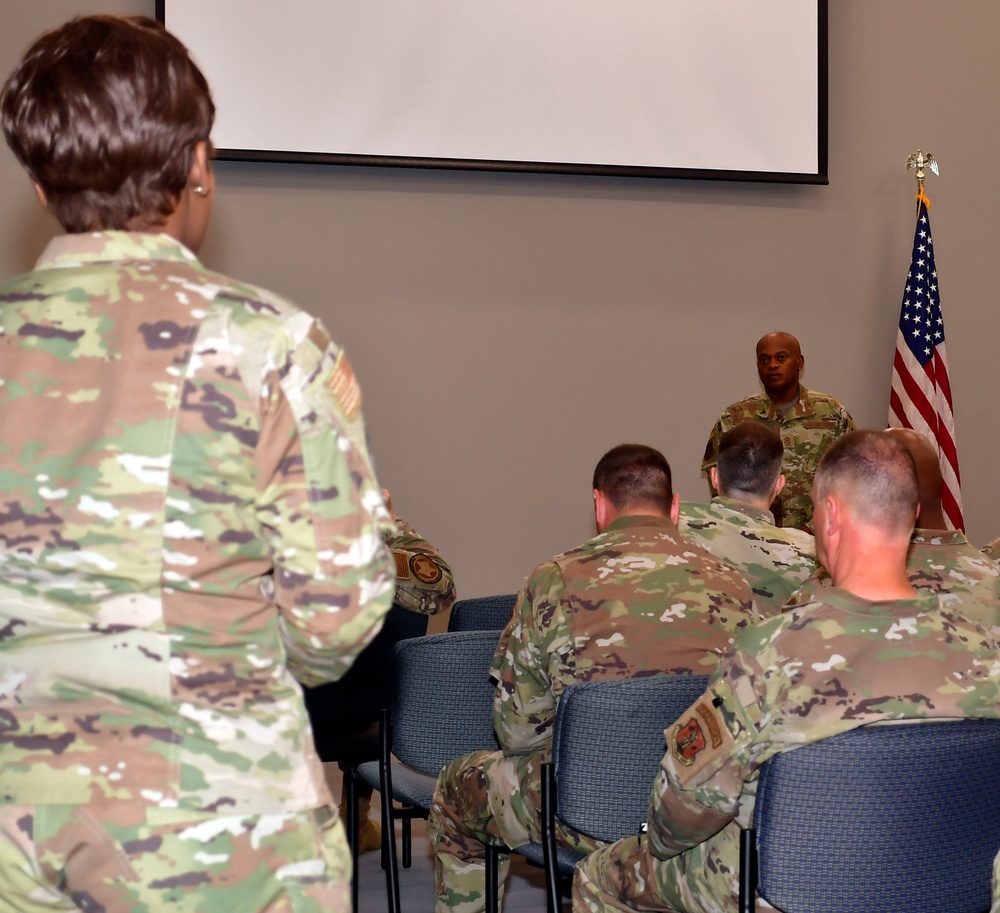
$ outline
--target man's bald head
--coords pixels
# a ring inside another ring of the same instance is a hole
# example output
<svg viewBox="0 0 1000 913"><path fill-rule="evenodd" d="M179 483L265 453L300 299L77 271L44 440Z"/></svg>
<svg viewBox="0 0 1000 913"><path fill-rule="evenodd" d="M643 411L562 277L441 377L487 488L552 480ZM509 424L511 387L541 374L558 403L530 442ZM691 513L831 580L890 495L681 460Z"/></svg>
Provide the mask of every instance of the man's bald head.
<svg viewBox="0 0 1000 913"><path fill-rule="evenodd" d="M899 441L911 455L916 468L919 491L920 515L919 522L922 527L930 529L945 529L947 524L943 515L941 500L943 488L943 481L938 453L929 440L922 434L912 429L900 428L891 428L883 432Z"/></svg>
<svg viewBox="0 0 1000 913"><path fill-rule="evenodd" d="M779 345L791 352L797 357L801 355L801 349L800 344L796 337L789 333L782 331L775 331L764 335L758 341L756 345L756 350L758 354L764 349L772 345Z"/></svg>

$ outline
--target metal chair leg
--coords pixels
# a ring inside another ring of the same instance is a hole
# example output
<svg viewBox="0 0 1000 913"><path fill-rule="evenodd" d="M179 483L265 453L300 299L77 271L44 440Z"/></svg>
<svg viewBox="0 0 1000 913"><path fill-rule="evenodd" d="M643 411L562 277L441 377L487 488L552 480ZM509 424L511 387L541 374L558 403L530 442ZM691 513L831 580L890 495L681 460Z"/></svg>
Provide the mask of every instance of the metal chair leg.
<svg viewBox="0 0 1000 913"><path fill-rule="evenodd" d="M547 913L561 913L562 908L560 886L560 878L555 831L555 819L557 802L554 766L550 763L542 764L541 775L541 831L546 887L546 905Z"/></svg>
<svg viewBox="0 0 1000 913"><path fill-rule="evenodd" d="M499 883L498 876L500 860L500 848L491 844L486 844L485 877L486 913L498 913L499 907Z"/></svg>
<svg viewBox="0 0 1000 913"><path fill-rule="evenodd" d="M351 894L352 912L357 913L359 888L358 881L358 873L359 855L358 851L359 839L359 831L357 793L357 772L355 768L350 768L344 772L346 787L346 807L347 837L351 853L352 864L351 877Z"/></svg>
<svg viewBox="0 0 1000 913"><path fill-rule="evenodd" d="M391 758L392 747L391 718L388 710L383 709L381 713L380 758L380 776L382 819L383 834L388 833L388 838L385 844L386 859L387 903L389 913L400 913L399 877L395 836L395 818L392 797L392 781Z"/></svg>
<svg viewBox="0 0 1000 913"><path fill-rule="evenodd" d="M740 847L739 892L738 909L739 913L754 913L756 904L755 898L757 882L755 831L751 829L742 829L740 833Z"/></svg>

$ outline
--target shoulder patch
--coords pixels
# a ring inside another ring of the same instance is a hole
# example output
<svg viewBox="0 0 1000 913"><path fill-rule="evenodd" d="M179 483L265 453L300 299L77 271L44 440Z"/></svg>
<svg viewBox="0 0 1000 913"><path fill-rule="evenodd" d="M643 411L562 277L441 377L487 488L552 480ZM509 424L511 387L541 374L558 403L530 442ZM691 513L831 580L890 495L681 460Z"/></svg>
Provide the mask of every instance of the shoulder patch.
<svg viewBox="0 0 1000 913"><path fill-rule="evenodd" d="M701 700L669 730L668 744L671 755L679 763L678 778L682 783L690 781L718 755L718 751L733 740L719 709L709 700Z"/></svg>
<svg viewBox="0 0 1000 913"><path fill-rule="evenodd" d="M343 351L339 351L333 371L327 383L328 388L344 415L349 419L353 419L360 409L361 401L361 390L351 366Z"/></svg>
<svg viewBox="0 0 1000 913"><path fill-rule="evenodd" d="M443 576L443 572L439 565L429 556L421 554L415 554L410 557L409 564L411 570L413 574L417 579L426 584L433 584L439 582Z"/></svg>

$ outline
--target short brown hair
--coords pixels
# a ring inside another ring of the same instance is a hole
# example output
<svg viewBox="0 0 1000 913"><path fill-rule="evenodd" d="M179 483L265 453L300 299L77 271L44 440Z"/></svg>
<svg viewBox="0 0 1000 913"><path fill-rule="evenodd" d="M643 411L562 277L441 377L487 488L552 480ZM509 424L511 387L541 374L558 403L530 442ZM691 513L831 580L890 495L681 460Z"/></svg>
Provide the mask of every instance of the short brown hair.
<svg viewBox="0 0 1000 913"><path fill-rule="evenodd" d="M147 17L90 16L77 18L37 39L25 53L3 87L0 108L5 139L21 164L46 195L49 209L69 233L107 229L143 229L161 223L173 211L189 175L196 143L209 140L215 112L208 84L183 45L158 22Z"/></svg>
<svg viewBox="0 0 1000 913"><path fill-rule="evenodd" d="M593 478L593 488L605 495L618 512L641 507L654 507L666 513L670 510L673 498L671 472L668 462L660 452L649 446L637 444L621 444L607 452L596 465Z"/></svg>

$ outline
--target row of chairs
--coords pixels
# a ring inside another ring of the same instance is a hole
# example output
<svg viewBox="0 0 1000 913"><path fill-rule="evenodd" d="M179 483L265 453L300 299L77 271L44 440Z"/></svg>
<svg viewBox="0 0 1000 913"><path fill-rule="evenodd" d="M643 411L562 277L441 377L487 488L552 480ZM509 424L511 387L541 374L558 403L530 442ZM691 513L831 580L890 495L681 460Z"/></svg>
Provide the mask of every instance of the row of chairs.
<svg viewBox="0 0 1000 913"><path fill-rule="evenodd" d="M858 913L929 910L981 913L990 907L990 869L1000 844L1000 722L973 720L863 728L771 758L761 769L753 830L744 831L741 842L740 913L752 913L758 894L786 913ZM563 692L555 725L552 763L542 771L542 844L511 849L545 867L547 913L559 911L575 864L583 857L555 845L556 819L605 843L638 832L647 812L650 790L664 750L663 731L704 691L707 676L665 676L579 684ZM389 913L401 913L394 822L403 821L403 867L409 866L411 817L428 815L437 771L454 757L470 751L497 748L492 726L493 686L487 675L501 627L492 628L404 640L394 647L392 697L382 719L378 762L362 764L353 775L379 789L382 797L383 851ZM497 870L500 848L488 847L487 902L490 913L497 910ZM493 611L507 619L514 596L494 597ZM355 847L357 824L348 820Z"/></svg>

